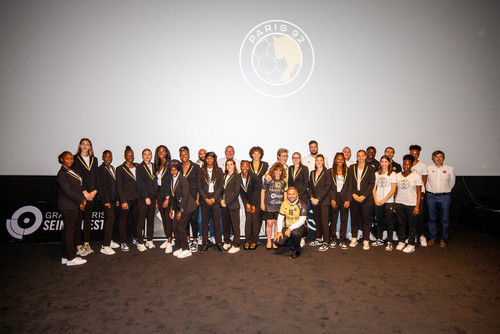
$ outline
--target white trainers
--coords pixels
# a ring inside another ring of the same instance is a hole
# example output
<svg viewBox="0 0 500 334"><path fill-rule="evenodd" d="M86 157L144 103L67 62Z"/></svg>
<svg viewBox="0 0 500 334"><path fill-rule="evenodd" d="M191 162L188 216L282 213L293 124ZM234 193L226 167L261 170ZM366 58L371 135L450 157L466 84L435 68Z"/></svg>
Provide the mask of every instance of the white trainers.
<svg viewBox="0 0 500 334"><path fill-rule="evenodd" d="M67 261L66 265L69 266L73 266L82 265L86 263L88 261L85 259L83 259L79 257L75 257L73 260L69 261Z"/></svg>
<svg viewBox="0 0 500 334"><path fill-rule="evenodd" d="M128 252L129 251L129 247L127 243L122 243L121 246L121 250L125 252Z"/></svg>
<svg viewBox="0 0 500 334"><path fill-rule="evenodd" d="M100 252L103 254L108 255L114 255L115 253L115 251L109 246L101 246Z"/></svg>
<svg viewBox="0 0 500 334"><path fill-rule="evenodd" d="M173 247L172 243L167 243L165 249L165 253L168 254L173 252Z"/></svg>
<svg viewBox="0 0 500 334"><path fill-rule="evenodd" d="M137 249L141 252L143 252L147 250L146 246L143 244L138 243L137 245Z"/></svg>
<svg viewBox="0 0 500 334"><path fill-rule="evenodd" d="M186 250L185 250L181 252L177 255L177 258L185 258L191 256L192 256L192 254L190 250L188 249Z"/></svg>
<svg viewBox="0 0 500 334"><path fill-rule="evenodd" d="M300 247L303 248L305 245L305 238L302 238L300 243Z"/></svg>
<svg viewBox="0 0 500 334"><path fill-rule="evenodd" d="M67 258L61 258L61 264L66 265L68 261L67 262Z"/></svg>
<svg viewBox="0 0 500 334"><path fill-rule="evenodd" d="M168 243L169 243L167 239L165 242L164 242L160 245L160 249L165 249L166 248Z"/></svg>
<svg viewBox="0 0 500 334"><path fill-rule="evenodd" d="M356 247L358 243L357 239L355 238L353 238L350 243L349 246L352 247Z"/></svg>
<svg viewBox="0 0 500 334"><path fill-rule="evenodd" d="M318 251L324 252L328 250L329 249L328 244L322 244L318 249Z"/></svg>
<svg viewBox="0 0 500 334"><path fill-rule="evenodd" d="M182 251L183 253L183 249L181 248L177 249L177 250L173 252L173 255L177 257Z"/></svg>
<svg viewBox="0 0 500 334"><path fill-rule="evenodd" d="M120 248L120 245L112 240L111 239L110 246L111 248L115 249Z"/></svg>
<svg viewBox="0 0 500 334"><path fill-rule="evenodd" d="M400 250L399 251L403 250L403 249L405 245L405 243L401 242L399 242L396 248L396 250Z"/></svg>
<svg viewBox="0 0 500 334"><path fill-rule="evenodd" d="M425 236L421 236L420 239L420 243L421 247L427 247L427 242Z"/></svg>
<svg viewBox="0 0 500 334"><path fill-rule="evenodd" d="M146 246L148 249L152 249L156 247L155 246L153 242L154 241L148 241L146 242Z"/></svg>
<svg viewBox="0 0 500 334"><path fill-rule="evenodd" d="M236 247L234 246L230 248L228 252L229 254L238 253L236 252L240 251L240 247Z"/></svg>
<svg viewBox="0 0 500 334"><path fill-rule="evenodd" d="M232 245L229 243L224 243L223 247L226 251L231 248Z"/></svg>
<svg viewBox="0 0 500 334"><path fill-rule="evenodd" d="M364 240L366 241L363 241L363 250L369 250L370 248L370 244L368 240Z"/></svg>
<svg viewBox="0 0 500 334"><path fill-rule="evenodd" d="M415 247L414 245L410 245L410 244L406 246L403 250L404 253L410 253L415 251Z"/></svg>

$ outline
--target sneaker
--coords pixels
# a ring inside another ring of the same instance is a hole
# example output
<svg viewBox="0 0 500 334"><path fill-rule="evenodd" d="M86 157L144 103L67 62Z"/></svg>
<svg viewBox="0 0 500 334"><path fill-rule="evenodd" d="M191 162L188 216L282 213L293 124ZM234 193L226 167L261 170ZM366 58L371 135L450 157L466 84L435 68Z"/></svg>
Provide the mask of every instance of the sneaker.
<svg viewBox="0 0 500 334"><path fill-rule="evenodd" d="M376 241L377 238L375 237L373 233L370 233L369 240L374 241Z"/></svg>
<svg viewBox="0 0 500 334"><path fill-rule="evenodd" d="M384 242L380 239L378 239L372 243L371 246L377 247L378 246L383 246L384 244Z"/></svg>
<svg viewBox="0 0 500 334"><path fill-rule="evenodd" d="M194 253L198 251L198 243L196 242L192 242L190 246L190 250L193 254Z"/></svg>
<svg viewBox="0 0 500 334"><path fill-rule="evenodd" d="M363 241L363 250L369 250L370 248L370 244L368 240L364 240L366 241Z"/></svg>
<svg viewBox="0 0 500 334"><path fill-rule="evenodd" d="M415 246L413 245L408 244L403 250L404 253L410 253L415 251Z"/></svg>
<svg viewBox="0 0 500 334"><path fill-rule="evenodd" d="M223 247L226 251L231 248L232 245L229 243L224 243Z"/></svg>
<svg viewBox="0 0 500 334"><path fill-rule="evenodd" d="M341 242L340 244L339 242L339 248L343 250L347 250L348 249L348 245L345 243Z"/></svg>
<svg viewBox="0 0 500 334"><path fill-rule="evenodd" d="M240 252L240 247L233 246L229 249L228 253L230 254L237 253L239 250Z"/></svg>
<svg viewBox="0 0 500 334"><path fill-rule="evenodd" d="M420 243L421 247L427 247L427 242L425 236L421 236L420 239Z"/></svg>
<svg viewBox="0 0 500 334"><path fill-rule="evenodd" d="M308 244L310 245L308 246L320 246L324 244L320 241L321 240L316 239Z"/></svg>
<svg viewBox="0 0 500 334"><path fill-rule="evenodd" d="M111 239L110 246L111 248L115 249L120 248L120 245L112 240Z"/></svg>
<svg viewBox="0 0 500 334"><path fill-rule="evenodd" d="M399 242L396 248L396 250L400 250L399 251L403 250L404 246L405 248L405 243L401 242Z"/></svg>
<svg viewBox="0 0 500 334"><path fill-rule="evenodd" d="M386 251L391 251L393 250L393 246L392 242L387 242L387 244L385 248Z"/></svg>
<svg viewBox="0 0 500 334"><path fill-rule="evenodd" d="M177 249L177 250L173 252L173 255L177 257L182 251L183 253L183 249L181 248Z"/></svg>
<svg viewBox="0 0 500 334"><path fill-rule="evenodd" d="M446 243L444 240L441 240L439 244L439 247L443 248L446 247L447 244Z"/></svg>
<svg viewBox="0 0 500 334"><path fill-rule="evenodd" d="M303 248L304 247L306 242L305 243L305 238L302 238L300 243L300 247Z"/></svg>
<svg viewBox="0 0 500 334"><path fill-rule="evenodd" d="M167 239L166 241L161 244L160 247L161 249L165 249L166 248L168 243L169 243Z"/></svg>
<svg viewBox="0 0 500 334"><path fill-rule="evenodd" d="M177 258L185 258L191 256L192 254L190 250L185 250L183 251L179 253L178 252Z"/></svg>
<svg viewBox="0 0 500 334"><path fill-rule="evenodd" d="M132 244L137 246L138 244L138 242L136 238L132 238Z"/></svg>
<svg viewBox="0 0 500 334"><path fill-rule="evenodd" d="M78 248L76 252L76 255L79 256L84 256L89 255L86 252L85 248L83 246L79 248Z"/></svg>
<svg viewBox="0 0 500 334"><path fill-rule="evenodd" d="M108 255L114 255L115 253L115 251L109 246L101 246L100 252L103 254Z"/></svg>
<svg viewBox="0 0 500 334"><path fill-rule="evenodd" d="M215 237L211 236L213 237L209 237L208 239L210 243L215 244L216 244L216 242Z"/></svg>
<svg viewBox="0 0 500 334"><path fill-rule="evenodd" d="M156 247L155 246L153 242L154 241L148 241L146 242L146 246L148 249L152 249Z"/></svg>
<svg viewBox="0 0 500 334"><path fill-rule="evenodd" d="M137 249L141 252L143 252L147 250L146 246L143 244L137 244Z"/></svg>
<svg viewBox="0 0 500 334"><path fill-rule="evenodd" d="M356 247L358 243L357 239L355 238L354 237L351 241L349 246L352 247Z"/></svg>
<svg viewBox="0 0 500 334"><path fill-rule="evenodd" d="M68 261L67 262L67 258L61 258L61 264L66 265Z"/></svg>
<svg viewBox="0 0 500 334"><path fill-rule="evenodd" d="M88 255L94 252L89 244L85 245L84 244L83 249L84 247L87 253L87 255Z"/></svg>
<svg viewBox="0 0 500 334"><path fill-rule="evenodd" d="M328 246L330 247L328 248L332 248L332 249L336 247L336 240L332 240Z"/></svg>
<svg viewBox="0 0 500 334"><path fill-rule="evenodd" d="M429 239L428 246L434 246L436 242L436 240L432 239L430 241Z"/></svg>
<svg viewBox="0 0 500 334"><path fill-rule="evenodd" d="M165 253L168 254L173 252L173 247L172 243L168 243L168 241L165 248Z"/></svg>
<svg viewBox="0 0 500 334"><path fill-rule="evenodd" d="M318 251L324 252L328 250L329 248L328 244L322 244L318 249Z"/></svg>
<svg viewBox="0 0 500 334"><path fill-rule="evenodd" d="M75 257L73 260L69 261L67 261L66 265L69 266L73 266L82 265L86 263L88 261L79 257Z"/></svg>
<svg viewBox="0 0 500 334"><path fill-rule="evenodd" d="M128 252L129 250L129 245L128 247L127 243L122 243L121 246L121 250L125 252Z"/></svg>

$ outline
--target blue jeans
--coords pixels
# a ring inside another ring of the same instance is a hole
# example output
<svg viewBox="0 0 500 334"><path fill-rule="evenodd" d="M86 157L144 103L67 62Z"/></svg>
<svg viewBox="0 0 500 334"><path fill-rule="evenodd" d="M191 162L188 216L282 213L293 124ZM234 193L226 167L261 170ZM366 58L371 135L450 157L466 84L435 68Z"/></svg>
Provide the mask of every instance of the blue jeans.
<svg viewBox="0 0 500 334"><path fill-rule="evenodd" d="M438 239L437 234L437 229L436 222L438 214L441 220L442 226L442 235L440 240L448 240L449 216L449 210L451 202L451 194L436 196L427 192L425 196L429 212L429 217L428 226L430 234L431 239L436 240Z"/></svg>

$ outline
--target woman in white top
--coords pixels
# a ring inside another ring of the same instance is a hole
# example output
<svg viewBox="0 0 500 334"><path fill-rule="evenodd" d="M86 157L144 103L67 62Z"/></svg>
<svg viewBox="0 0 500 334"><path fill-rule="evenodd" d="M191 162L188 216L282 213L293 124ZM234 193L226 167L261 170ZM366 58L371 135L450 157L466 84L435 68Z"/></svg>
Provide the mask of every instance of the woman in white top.
<svg viewBox="0 0 500 334"><path fill-rule="evenodd" d="M387 229L387 242L386 251L392 251L393 247L393 237L394 225L392 219L393 216L394 202L393 196L396 191L397 185L396 173L392 169L392 164L389 156L384 155L380 160L380 166L378 170L375 174L375 186L373 190L373 194L375 206L376 226L376 241L372 242L372 246L381 246L384 244L382 239L384 227Z"/></svg>
<svg viewBox="0 0 500 334"><path fill-rule="evenodd" d="M410 170L415 159L412 155L405 155L403 158L403 171L397 174L397 189L395 197L395 211L399 221L399 242L396 249L408 253L415 251L415 245L417 221L416 217L419 213L419 208L421 197L422 180L419 174ZM405 248L405 240L408 236L408 244ZM406 230L408 227L408 235L406 235Z"/></svg>

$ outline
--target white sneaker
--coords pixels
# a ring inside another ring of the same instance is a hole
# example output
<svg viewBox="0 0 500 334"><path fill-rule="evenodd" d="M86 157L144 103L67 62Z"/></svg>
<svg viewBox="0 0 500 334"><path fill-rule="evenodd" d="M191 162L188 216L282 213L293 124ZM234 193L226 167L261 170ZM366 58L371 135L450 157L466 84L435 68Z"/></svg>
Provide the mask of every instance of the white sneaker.
<svg viewBox="0 0 500 334"><path fill-rule="evenodd" d="M228 252L229 254L238 253L236 252L240 251L240 247L236 247L234 246L230 248Z"/></svg>
<svg viewBox="0 0 500 334"><path fill-rule="evenodd" d="M129 250L129 245L128 247L127 243L122 243L121 246L121 250L125 252L128 252Z"/></svg>
<svg viewBox="0 0 500 334"><path fill-rule="evenodd" d="M374 241L377 239L374 235L374 234L370 232L369 240Z"/></svg>
<svg viewBox="0 0 500 334"><path fill-rule="evenodd" d="M300 247L303 248L304 247L306 242L305 243L305 238L302 238L300 243Z"/></svg>
<svg viewBox="0 0 500 334"><path fill-rule="evenodd" d="M368 250L370 249L370 245L368 240L364 240L366 241L363 241L363 250Z"/></svg>
<svg viewBox="0 0 500 334"><path fill-rule="evenodd" d="M405 245L405 243L401 242L399 242L396 248L396 250L400 250L399 251L403 250L403 249Z"/></svg>
<svg viewBox="0 0 500 334"><path fill-rule="evenodd" d="M421 247L427 247L427 242L425 236L421 236L420 239L420 243Z"/></svg>
<svg viewBox="0 0 500 334"><path fill-rule="evenodd" d="M73 266L82 265L86 263L88 261L85 259L83 259L79 257L75 257L73 260L69 261L67 261L66 265L69 266Z"/></svg>
<svg viewBox="0 0 500 334"><path fill-rule="evenodd" d="M155 246L153 242L154 241L147 241L146 243L146 247L150 249L156 248L155 247Z"/></svg>
<svg viewBox="0 0 500 334"><path fill-rule="evenodd" d="M171 244L174 246L176 244L175 239L172 239Z"/></svg>
<svg viewBox="0 0 500 334"><path fill-rule="evenodd" d="M110 246L111 248L115 249L120 248L120 245L112 240L111 239Z"/></svg>
<svg viewBox="0 0 500 334"><path fill-rule="evenodd" d="M191 256L192 256L192 254L190 250L188 249L189 250L185 250L181 252L177 255L177 258L185 258Z"/></svg>
<svg viewBox="0 0 500 334"><path fill-rule="evenodd" d="M226 251L231 248L232 245L229 243L224 243L223 247Z"/></svg>
<svg viewBox="0 0 500 334"><path fill-rule="evenodd" d="M352 247L356 247L358 243L357 239L355 238L353 238L350 243L349 246Z"/></svg>
<svg viewBox="0 0 500 334"><path fill-rule="evenodd" d="M100 250L101 253L107 255L114 255L115 253L115 251L109 246L102 246Z"/></svg>
<svg viewBox="0 0 500 334"><path fill-rule="evenodd" d="M67 262L67 258L61 258L61 264L66 265L68 261Z"/></svg>
<svg viewBox="0 0 500 334"><path fill-rule="evenodd" d="M166 248L168 243L169 243L167 239L166 241L161 244L160 247L161 249L165 249Z"/></svg>
<svg viewBox="0 0 500 334"><path fill-rule="evenodd" d="M415 251L415 246L413 245L407 245L403 250L404 253L410 253Z"/></svg>
<svg viewBox="0 0 500 334"><path fill-rule="evenodd" d="M183 253L183 249L181 248L177 249L177 250L173 252L173 255L177 257L182 251Z"/></svg>
<svg viewBox="0 0 500 334"><path fill-rule="evenodd" d="M143 244L138 243L137 245L137 249L141 252L143 252L147 250L146 246Z"/></svg>
<svg viewBox="0 0 500 334"><path fill-rule="evenodd" d="M165 249L165 253L168 254L173 252L173 248L172 243L167 243Z"/></svg>

